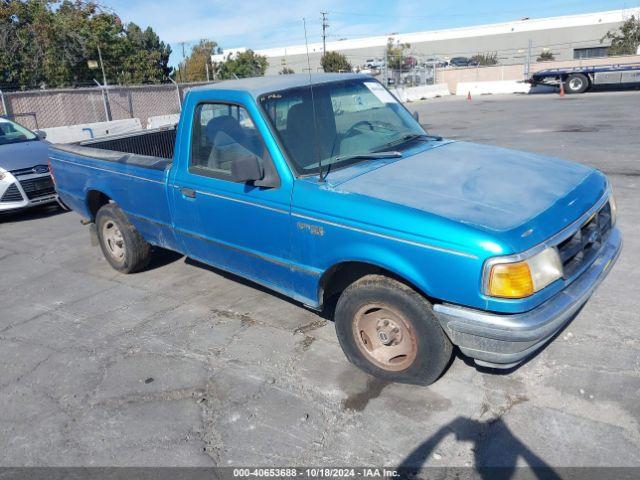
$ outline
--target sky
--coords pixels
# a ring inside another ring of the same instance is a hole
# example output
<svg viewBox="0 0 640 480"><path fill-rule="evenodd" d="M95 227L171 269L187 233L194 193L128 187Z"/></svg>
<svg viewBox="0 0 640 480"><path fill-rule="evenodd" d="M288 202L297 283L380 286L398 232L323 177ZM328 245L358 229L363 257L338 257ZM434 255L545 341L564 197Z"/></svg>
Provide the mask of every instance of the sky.
<svg viewBox="0 0 640 480"><path fill-rule="evenodd" d="M170 63L176 66L182 59L182 43L188 55L190 47L200 39L215 40L223 49L241 47L259 49L305 43L302 19L306 19L309 43L321 41L321 10L328 13L328 40L451 28L502 22L528 17L535 18L610 10L640 6L640 1L562 0L511 1L507 0L460 1L454 2L443 0L291 0L269 1L263 0L105 0L100 3L110 7L126 22L132 21L143 27L151 26L163 40L171 45L173 50Z"/></svg>

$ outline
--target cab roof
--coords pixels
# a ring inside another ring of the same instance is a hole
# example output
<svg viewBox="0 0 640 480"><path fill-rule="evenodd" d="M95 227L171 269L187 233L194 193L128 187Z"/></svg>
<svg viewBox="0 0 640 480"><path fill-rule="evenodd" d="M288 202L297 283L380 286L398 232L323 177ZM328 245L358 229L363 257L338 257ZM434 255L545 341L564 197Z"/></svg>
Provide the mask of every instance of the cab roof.
<svg viewBox="0 0 640 480"><path fill-rule="evenodd" d="M236 80L227 80L217 83L193 88L192 91L203 92L201 91L220 90L247 92L256 99L266 93L284 90L299 87L308 86L311 78L311 84L316 85L336 81L354 79L372 79L372 77L366 74L344 73L315 73L310 76L307 74L298 74L278 75L240 79Z"/></svg>

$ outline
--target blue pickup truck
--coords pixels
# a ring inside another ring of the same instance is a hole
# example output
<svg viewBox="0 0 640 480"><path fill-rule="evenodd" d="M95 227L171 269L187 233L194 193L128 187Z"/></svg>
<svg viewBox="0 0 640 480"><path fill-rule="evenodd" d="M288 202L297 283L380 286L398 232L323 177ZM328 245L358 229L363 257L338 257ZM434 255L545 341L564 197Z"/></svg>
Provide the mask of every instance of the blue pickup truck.
<svg viewBox="0 0 640 480"><path fill-rule="evenodd" d="M374 78L359 74L284 75L231 81L191 90L187 95L178 127L51 148L50 159L58 193L64 202L90 223L108 262L122 273L136 272L147 266L152 246L160 246L246 278L296 300L310 308L332 314L339 341L348 359L366 372L393 381L426 385L438 379L450 362L454 345L481 366L511 368L531 356L571 321L609 271L621 250L621 235L616 226L616 206L609 183L602 173L586 166L552 158L495 147L449 140L426 133L412 114Z"/></svg>

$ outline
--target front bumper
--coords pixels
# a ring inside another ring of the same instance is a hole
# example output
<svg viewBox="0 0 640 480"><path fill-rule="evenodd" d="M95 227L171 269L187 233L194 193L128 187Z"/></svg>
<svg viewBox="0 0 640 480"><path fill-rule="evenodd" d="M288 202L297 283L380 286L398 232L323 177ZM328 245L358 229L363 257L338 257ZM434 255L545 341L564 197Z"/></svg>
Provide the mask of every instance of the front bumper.
<svg viewBox="0 0 640 480"><path fill-rule="evenodd" d="M472 358L478 365L496 368L510 368L520 363L541 348L559 331L573 319L608 273L618 257L622 246L622 238L619 230L614 228L593 263L581 275L562 291L541 305L530 311L518 314L496 314L449 304L438 304L433 307L437 317L452 342L459 347L462 353Z"/></svg>
<svg viewBox="0 0 640 480"><path fill-rule="evenodd" d="M50 174L24 174L17 177L6 171L3 180L0 180L0 213L5 212L11 212L40 205L56 202L58 198L52 183Z"/></svg>

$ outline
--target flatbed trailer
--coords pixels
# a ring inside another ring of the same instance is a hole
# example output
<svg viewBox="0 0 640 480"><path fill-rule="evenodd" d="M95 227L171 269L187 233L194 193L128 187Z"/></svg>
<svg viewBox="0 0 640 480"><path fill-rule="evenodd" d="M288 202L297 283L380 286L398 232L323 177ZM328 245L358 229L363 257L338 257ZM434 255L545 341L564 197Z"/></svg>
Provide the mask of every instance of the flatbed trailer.
<svg viewBox="0 0 640 480"><path fill-rule="evenodd" d="M531 75L529 81L533 86L542 85L561 87L562 84L566 93L583 93L595 86L604 86L625 85L629 86L636 85L640 86L640 63L634 63L632 64L602 65L549 69L536 72Z"/></svg>

